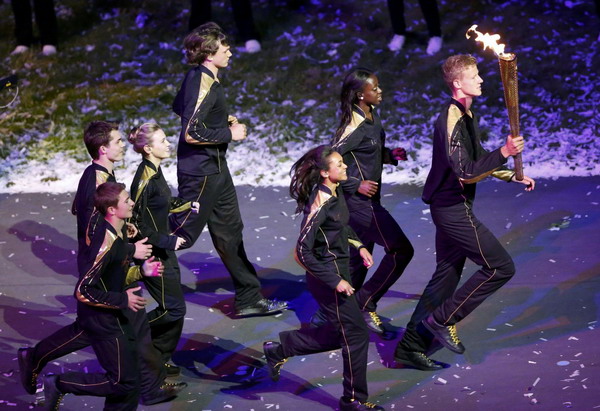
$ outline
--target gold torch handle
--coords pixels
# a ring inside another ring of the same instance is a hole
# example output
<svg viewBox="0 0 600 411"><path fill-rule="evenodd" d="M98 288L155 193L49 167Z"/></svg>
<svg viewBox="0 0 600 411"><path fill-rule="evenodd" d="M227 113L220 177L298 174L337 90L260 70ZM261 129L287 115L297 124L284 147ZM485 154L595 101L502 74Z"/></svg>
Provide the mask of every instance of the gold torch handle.
<svg viewBox="0 0 600 411"><path fill-rule="evenodd" d="M517 59L515 54L510 53L499 57L500 72L504 91L505 103L507 108L511 135L514 137L520 136L519 102L518 93L517 63ZM515 179L522 182L524 176L521 152L514 157Z"/></svg>

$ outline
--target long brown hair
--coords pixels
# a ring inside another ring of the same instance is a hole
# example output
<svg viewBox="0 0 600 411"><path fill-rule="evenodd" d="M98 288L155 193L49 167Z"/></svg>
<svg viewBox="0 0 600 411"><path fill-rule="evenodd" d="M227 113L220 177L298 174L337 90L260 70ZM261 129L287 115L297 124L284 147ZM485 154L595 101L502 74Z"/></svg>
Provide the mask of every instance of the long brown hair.
<svg viewBox="0 0 600 411"><path fill-rule="evenodd" d="M335 152L329 145L322 145L308 151L297 161L293 165L290 171L291 181L289 189L290 195L297 203L296 213L301 213L307 204L311 193L315 187L322 179L320 172L329 169L328 157Z"/></svg>

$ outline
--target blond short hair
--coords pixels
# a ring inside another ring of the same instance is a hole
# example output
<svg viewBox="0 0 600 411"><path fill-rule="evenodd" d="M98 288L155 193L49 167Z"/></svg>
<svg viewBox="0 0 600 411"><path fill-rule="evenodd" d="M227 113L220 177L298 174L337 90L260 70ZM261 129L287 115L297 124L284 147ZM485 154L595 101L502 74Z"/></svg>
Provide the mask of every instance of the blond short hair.
<svg viewBox="0 0 600 411"><path fill-rule="evenodd" d="M453 81L460 78L461 73L470 67L477 65L477 60L472 55L464 54L449 56L444 62L442 66L442 72L444 80L450 89L454 91Z"/></svg>

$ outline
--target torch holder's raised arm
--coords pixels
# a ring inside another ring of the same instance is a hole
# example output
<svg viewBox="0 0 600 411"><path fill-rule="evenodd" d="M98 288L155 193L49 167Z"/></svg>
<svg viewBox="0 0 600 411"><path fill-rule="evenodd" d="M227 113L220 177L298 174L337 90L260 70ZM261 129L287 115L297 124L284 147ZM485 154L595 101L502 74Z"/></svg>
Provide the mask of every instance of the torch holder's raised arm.
<svg viewBox="0 0 600 411"><path fill-rule="evenodd" d="M505 101L508 113L511 136L516 137L520 135L519 103L518 92L517 63L516 55L511 53L504 53L499 58L500 73L503 85ZM515 179L521 182L524 178L521 152L514 157Z"/></svg>

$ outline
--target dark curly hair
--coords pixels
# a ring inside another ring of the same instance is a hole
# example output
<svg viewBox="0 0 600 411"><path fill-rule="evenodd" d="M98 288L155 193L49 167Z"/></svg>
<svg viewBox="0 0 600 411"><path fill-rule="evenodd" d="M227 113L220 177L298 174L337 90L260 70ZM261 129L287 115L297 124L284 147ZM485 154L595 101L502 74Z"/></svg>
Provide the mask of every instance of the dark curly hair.
<svg viewBox="0 0 600 411"><path fill-rule="evenodd" d="M227 36L220 26L213 22L208 22L198 27L186 36L183 43L186 56L189 64L202 64L207 58L209 56L217 52L220 45L229 46L229 41Z"/></svg>
<svg viewBox="0 0 600 411"><path fill-rule="evenodd" d="M297 161L293 165L290 171L291 181L289 189L290 195L297 203L296 213L301 213L304 209L309 200L310 195L316 185L320 182L322 178L320 174L321 170L328 170L329 166L328 157L335 152L329 145L322 145L312 149L306 153Z"/></svg>

